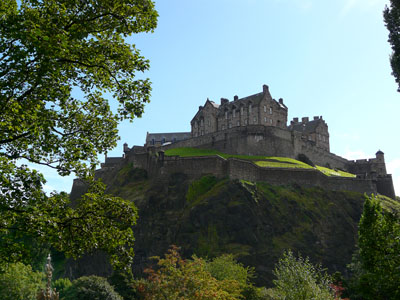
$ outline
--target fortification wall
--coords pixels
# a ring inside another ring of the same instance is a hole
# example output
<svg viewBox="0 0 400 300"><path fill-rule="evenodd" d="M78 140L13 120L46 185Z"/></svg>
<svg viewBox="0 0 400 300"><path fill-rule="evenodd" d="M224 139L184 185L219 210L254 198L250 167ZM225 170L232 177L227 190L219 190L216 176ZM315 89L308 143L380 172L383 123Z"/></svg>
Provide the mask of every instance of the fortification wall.
<svg viewBox="0 0 400 300"><path fill-rule="evenodd" d="M395 193L393 184L392 177L389 173L388 175L378 177L376 182L377 188L377 192L390 198L395 199Z"/></svg>
<svg viewBox="0 0 400 300"><path fill-rule="evenodd" d="M316 165L326 166L328 165L333 168L338 168L346 171L349 161L314 145L308 141L302 140L301 133L291 131L284 129L259 125L249 125L247 126L236 127L226 130L212 133L182 141L162 147L165 149L184 147L195 147L200 148L215 149L228 154L250 155L271 156L279 156L295 158L300 154L304 154L312 160Z"/></svg>
<svg viewBox="0 0 400 300"><path fill-rule="evenodd" d="M371 180L366 180L354 178L336 177L330 177L325 175L318 171L310 169L294 169L272 168L265 168L259 167L248 161L233 159L229 159L229 177L233 179L242 179L256 182L257 181L264 181L272 184L279 185L298 184L307 187L313 187L317 186L329 190L341 191L342 190L352 191L371 194L372 193L376 193L376 188L374 184Z"/></svg>
<svg viewBox="0 0 400 300"><path fill-rule="evenodd" d="M287 185L295 183L307 187L320 187L329 190L342 191L340 190L353 191L363 193L377 193L376 184L370 179L364 179L337 177L329 177L316 170L305 169L263 168L258 166L249 161L233 158L225 159L219 156L195 157L164 157L164 158L147 155L147 159L144 154L140 154L139 157L132 160L136 167L144 167L152 178L164 178L168 175L179 173L187 174L189 178L196 179L209 174L222 178L227 177L234 179L241 179L256 182L266 182L276 185ZM143 164L147 164L146 168Z"/></svg>

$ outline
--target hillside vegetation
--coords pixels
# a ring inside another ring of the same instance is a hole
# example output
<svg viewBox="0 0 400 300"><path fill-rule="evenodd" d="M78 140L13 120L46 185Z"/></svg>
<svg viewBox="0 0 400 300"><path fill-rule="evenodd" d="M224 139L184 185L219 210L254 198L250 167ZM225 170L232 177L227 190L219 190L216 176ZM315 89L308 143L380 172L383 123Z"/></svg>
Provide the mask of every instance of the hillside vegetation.
<svg viewBox="0 0 400 300"><path fill-rule="evenodd" d="M201 257L213 258L225 253L232 253L243 265L254 267L257 275L256 283L263 286L270 286L273 278L272 269L285 249L292 249L294 253L300 252L304 257L309 256L313 263L321 263L331 272L340 271L345 272L346 265L350 263L356 244L358 224L365 198L361 193L327 191L320 188L305 188L297 185L289 186L275 186L262 182L251 182L218 178L211 175L194 180L189 179L185 174L178 173L162 179L153 180L148 178L144 170L135 168L132 164L127 164L122 169L104 174L103 179L108 187L108 191L115 195L133 201L139 210L138 225L134 228L135 244L134 272L136 276L142 276L142 270L150 264L150 257L164 255L171 244L181 246L183 257L188 258L195 254ZM110 270L102 256L91 256L76 262L70 261L66 267L75 277L95 273L103 276L109 274ZM398 202L382 197L383 206L395 210L400 211Z"/></svg>
<svg viewBox="0 0 400 300"><path fill-rule="evenodd" d="M340 170L336 170L325 167L319 166L314 167L310 165L295 159L284 157L253 156L239 155L235 155L223 153L219 151L211 149L187 148L175 148L171 149L167 149L164 154L167 156L194 157L195 156L208 156L217 155L222 157L226 159L229 158L235 158L252 161L254 163L258 166L265 168L296 168L311 169L315 169L319 171L328 176L352 177L356 177L356 175Z"/></svg>

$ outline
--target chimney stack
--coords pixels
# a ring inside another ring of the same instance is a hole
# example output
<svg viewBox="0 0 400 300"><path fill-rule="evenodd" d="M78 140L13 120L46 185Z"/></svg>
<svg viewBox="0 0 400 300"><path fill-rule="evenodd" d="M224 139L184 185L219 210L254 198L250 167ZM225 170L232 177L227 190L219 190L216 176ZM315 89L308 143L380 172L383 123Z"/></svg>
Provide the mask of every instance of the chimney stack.
<svg viewBox="0 0 400 300"><path fill-rule="evenodd" d="M221 98L221 105L223 105L230 102L229 101L229 100L225 98Z"/></svg>
<svg viewBox="0 0 400 300"><path fill-rule="evenodd" d="M269 89L268 85L265 85L264 83L263 88L263 93L269 93Z"/></svg>
<svg viewBox="0 0 400 300"><path fill-rule="evenodd" d="M234 101L237 101L239 99L237 95L234 96Z"/></svg>
<svg viewBox="0 0 400 300"><path fill-rule="evenodd" d="M318 116L314 116L314 120L318 120L320 118Z"/></svg>
<svg viewBox="0 0 400 300"><path fill-rule="evenodd" d="M281 98L279 98L279 103L282 104L283 104L283 99Z"/></svg>

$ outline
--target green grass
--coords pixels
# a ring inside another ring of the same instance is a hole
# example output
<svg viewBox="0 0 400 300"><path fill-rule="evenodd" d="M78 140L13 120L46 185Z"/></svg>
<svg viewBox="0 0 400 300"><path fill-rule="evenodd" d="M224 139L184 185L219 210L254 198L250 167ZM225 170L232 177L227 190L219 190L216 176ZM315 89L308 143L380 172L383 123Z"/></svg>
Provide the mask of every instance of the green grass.
<svg viewBox="0 0 400 300"><path fill-rule="evenodd" d="M235 155L223 153L219 151L210 149L188 148L174 148L172 149L168 149L164 152L166 156L178 156L182 157L205 156L217 155L226 159L229 158L237 158L251 161L258 166L266 168L292 168L311 169L315 169L319 171L328 176L334 176L354 178L356 177L356 175L339 170L335 170L320 166L313 167L305 163L291 158L283 157L254 156L239 155Z"/></svg>
<svg viewBox="0 0 400 300"><path fill-rule="evenodd" d="M346 172L339 170L334 170L324 167L320 166L316 166L317 169L323 173L328 176L333 176L348 177L355 178L356 176L356 175Z"/></svg>

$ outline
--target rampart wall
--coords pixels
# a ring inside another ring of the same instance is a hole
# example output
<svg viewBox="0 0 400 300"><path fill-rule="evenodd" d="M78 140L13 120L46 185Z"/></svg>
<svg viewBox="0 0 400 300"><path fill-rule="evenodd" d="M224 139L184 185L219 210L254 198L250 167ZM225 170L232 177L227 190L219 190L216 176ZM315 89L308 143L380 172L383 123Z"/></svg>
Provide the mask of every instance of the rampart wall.
<svg viewBox="0 0 400 300"><path fill-rule="evenodd" d="M266 182L276 185L287 185L295 183L307 187L320 187L329 190L339 191L344 190L370 194L377 193L376 184L372 179L365 179L338 177L329 177L316 170L309 169L277 168L263 168L256 165L249 161L233 158L225 159L219 156L195 157L184 157L170 156L162 157L154 155L150 153L143 153L141 154L136 154L128 159L137 167L146 169L152 178L164 178L168 175L179 173L184 173L193 179L197 179L205 175L211 174L219 178L227 177L234 179L240 179L255 182Z"/></svg>
<svg viewBox="0 0 400 300"><path fill-rule="evenodd" d="M275 156L279 156L295 158L300 154L304 154L310 158L314 163L323 166L329 166L333 168L338 168L343 170L347 170L347 165L349 161L314 145L310 142L302 139L301 133L291 131L277 127L257 125L249 125L247 126L235 127L230 129L208 134L182 141L163 147L165 149L184 147L195 147L200 148L215 149L228 154L252 155Z"/></svg>

